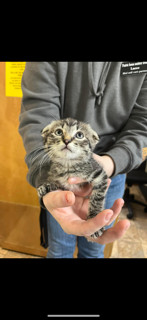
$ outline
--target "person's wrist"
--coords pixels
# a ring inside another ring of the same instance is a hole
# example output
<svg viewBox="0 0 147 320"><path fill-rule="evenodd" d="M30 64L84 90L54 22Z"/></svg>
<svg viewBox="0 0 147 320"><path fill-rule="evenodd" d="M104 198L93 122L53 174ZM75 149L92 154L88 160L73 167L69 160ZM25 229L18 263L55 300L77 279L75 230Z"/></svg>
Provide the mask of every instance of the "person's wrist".
<svg viewBox="0 0 147 320"><path fill-rule="evenodd" d="M93 154L95 160L98 161L105 171L108 177L110 177L114 174L115 168L115 164L113 160L110 156L106 155L98 156L100 155Z"/></svg>
<svg viewBox="0 0 147 320"><path fill-rule="evenodd" d="M113 160L110 156L106 155L104 155L102 156L104 163L103 161L104 165L104 169L106 172L108 176L109 177L110 177L114 174L115 168L115 164Z"/></svg>

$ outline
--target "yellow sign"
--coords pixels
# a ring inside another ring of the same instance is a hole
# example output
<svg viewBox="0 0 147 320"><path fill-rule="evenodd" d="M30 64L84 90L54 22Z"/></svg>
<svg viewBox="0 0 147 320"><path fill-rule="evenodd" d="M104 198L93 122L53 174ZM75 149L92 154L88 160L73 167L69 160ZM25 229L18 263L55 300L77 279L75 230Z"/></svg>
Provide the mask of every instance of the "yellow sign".
<svg viewBox="0 0 147 320"><path fill-rule="evenodd" d="M147 159L147 147L146 147L142 149L142 155L143 161Z"/></svg>
<svg viewBox="0 0 147 320"><path fill-rule="evenodd" d="M21 83L22 75L24 71L26 62L6 62L5 65L5 84L6 96L9 97L22 97Z"/></svg>

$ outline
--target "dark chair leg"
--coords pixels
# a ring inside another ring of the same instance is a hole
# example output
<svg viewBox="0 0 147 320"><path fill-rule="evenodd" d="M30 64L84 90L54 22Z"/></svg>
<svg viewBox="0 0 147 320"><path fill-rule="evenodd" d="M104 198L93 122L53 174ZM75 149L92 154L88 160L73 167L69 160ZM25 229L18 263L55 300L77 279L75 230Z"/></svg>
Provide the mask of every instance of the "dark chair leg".
<svg viewBox="0 0 147 320"><path fill-rule="evenodd" d="M133 210L131 206L131 201L132 201L134 200L134 196L130 194L129 188L126 188L124 195L123 199L124 197L125 204L128 210L127 218L130 219L132 219L134 215Z"/></svg>
<svg viewBox="0 0 147 320"><path fill-rule="evenodd" d="M123 196L125 203L126 207L128 208L128 212L127 217L128 219L132 219L134 215L133 210L131 206L131 203L135 203L141 205L145 207L144 210L144 212L147 212L147 205L141 202L142 201L135 200L134 195L132 194L130 194L130 192L129 188L127 188L125 189L124 198Z"/></svg>

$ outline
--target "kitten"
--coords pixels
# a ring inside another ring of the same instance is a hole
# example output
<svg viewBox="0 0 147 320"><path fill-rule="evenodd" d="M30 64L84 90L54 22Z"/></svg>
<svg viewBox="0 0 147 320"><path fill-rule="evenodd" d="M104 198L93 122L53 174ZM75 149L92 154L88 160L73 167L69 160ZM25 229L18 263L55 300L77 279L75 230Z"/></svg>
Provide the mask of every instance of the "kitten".
<svg viewBox="0 0 147 320"><path fill-rule="evenodd" d="M50 166L47 177L47 182L37 188L39 197L41 197L47 193L58 189L63 190L69 190L73 191L81 188L83 184L70 185L67 181L69 177L80 177L92 185L92 192L90 197L87 220L95 216L104 209L104 201L107 188L107 176L101 165L96 162L93 157L93 151L99 140L97 133L93 131L90 125L70 118L54 121L43 129L42 134L46 151L50 159ZM103 234L104 228L102 228L90 236L95 239Z"/></svg>

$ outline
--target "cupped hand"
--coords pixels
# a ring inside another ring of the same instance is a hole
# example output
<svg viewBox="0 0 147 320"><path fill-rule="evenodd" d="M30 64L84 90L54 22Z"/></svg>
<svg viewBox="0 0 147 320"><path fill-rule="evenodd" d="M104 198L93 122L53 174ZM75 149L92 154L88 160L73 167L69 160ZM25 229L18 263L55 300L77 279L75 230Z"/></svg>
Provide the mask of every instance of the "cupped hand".
<svg viewBox="0 0 147 320"><path fill-rule="evenodd" d="M87 184L81 191L76 194L70 191L54 191L47 194L43 197L43 202L47 209L53 216L57 221L65 232L69 234L73 234L77 236L84 236L91 241L100 243L101 244L106 244L120 238L125 232L129 228L130 224L128 220L124 220L120 221L113 227L107 230L105 230L102 236L96 239L92 239L90 236L98 230L114 221L119 214L121 210L124 203L123 199L117 199L114 203L113 208L104 210L95 217L87 220L87 216L89 201L89 197L92 189L90 185ZM70 183L80 183L82 182L75 178L68 179ZM108 180L108 185L109 185L111 180Z"/></svg>

